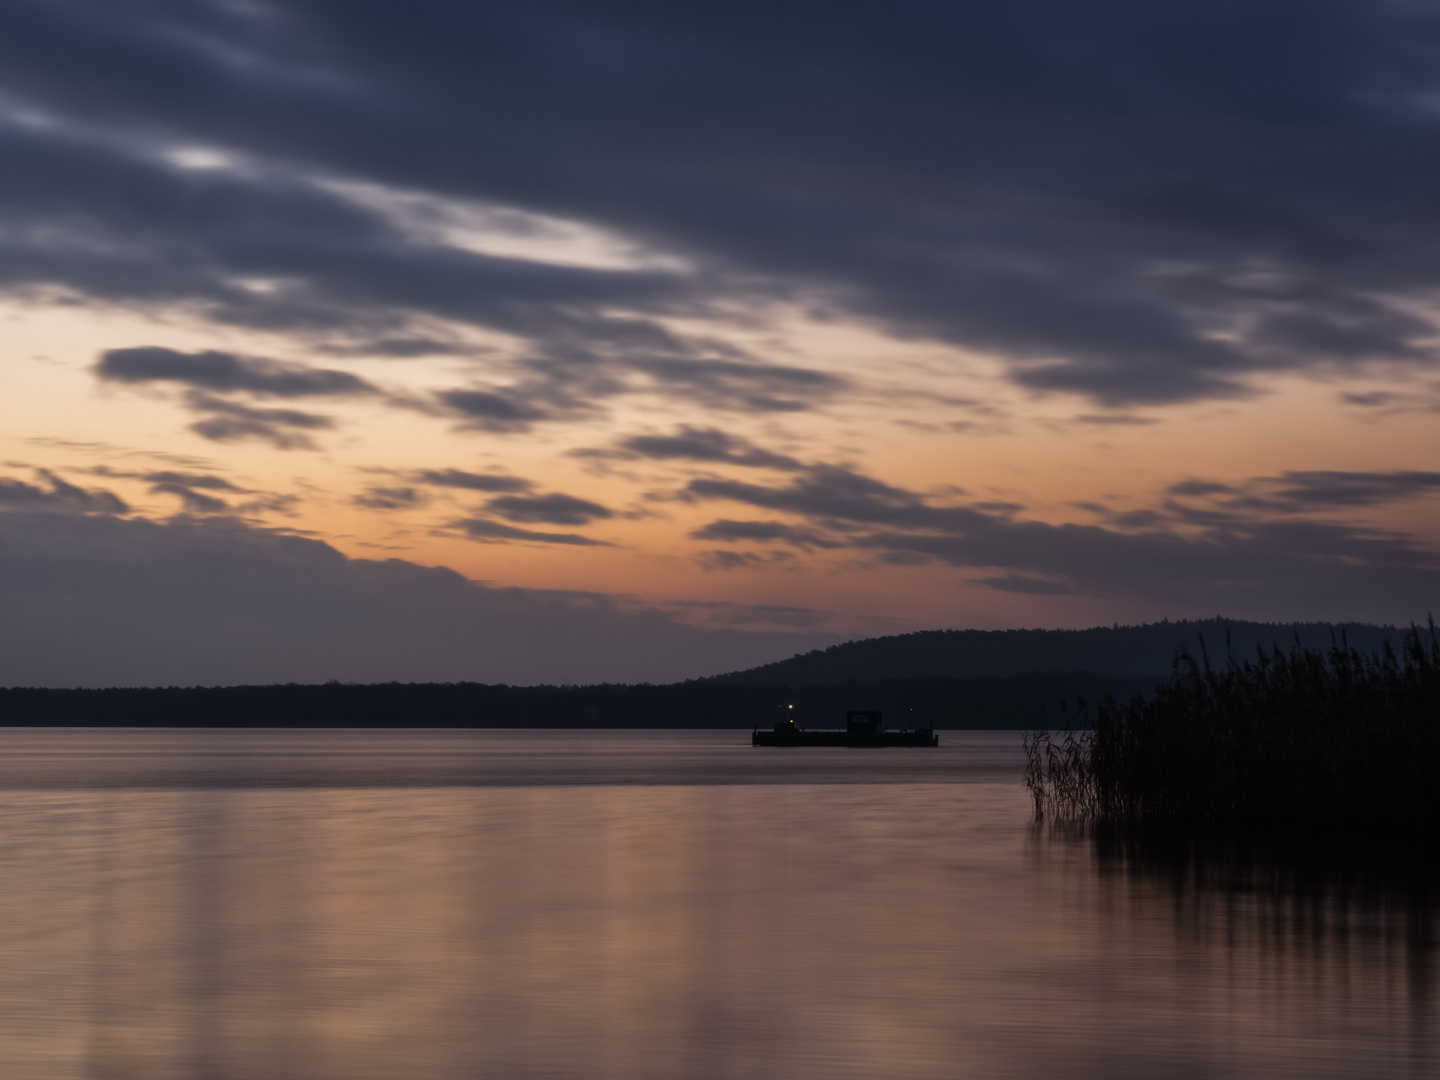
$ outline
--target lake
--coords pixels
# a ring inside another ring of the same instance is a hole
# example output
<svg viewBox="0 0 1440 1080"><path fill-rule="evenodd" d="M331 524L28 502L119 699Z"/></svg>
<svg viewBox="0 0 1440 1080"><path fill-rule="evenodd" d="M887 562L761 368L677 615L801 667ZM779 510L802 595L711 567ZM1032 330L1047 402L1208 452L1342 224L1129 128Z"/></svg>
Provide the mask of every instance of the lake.
<svg viewBox="0 0 1440 1080"><path fill-rule="evenodd" d="M1435 894L1413 883L1307 873L1281 863L1151 857L1032 824L1018 732L942 732L939 750L754 749L746 732L0 730L0 1072L23 1080L307 1080L527 1078L884 1078L1429 1077L1440 1074Z"/></svg>

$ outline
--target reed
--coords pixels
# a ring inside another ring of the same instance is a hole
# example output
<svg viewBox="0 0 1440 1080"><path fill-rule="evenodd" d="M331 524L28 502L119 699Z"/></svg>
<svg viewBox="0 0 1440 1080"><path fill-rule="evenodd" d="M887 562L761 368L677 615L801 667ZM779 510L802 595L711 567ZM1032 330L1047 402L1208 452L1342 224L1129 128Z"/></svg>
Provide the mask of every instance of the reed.
<svg viewBox="0 0 1440 1080"><path fill-rule="evenodd" d="M1412 625L1398 656L1389 645L1365 655L1340 638L1326 651L1296 647L1288 653L1275 649L1242 663L1230 655L1222 669L1212 666L1202 639L1199 660L1186 650L1177 654L1173 674L1150 695L1119 703L1108 697L1096 707L1092 724L1088 708L1066 723L1057 737L1046 730L1027 735L1027 782L1038 817L1090 819L1103 822L1413 834L1440 826L1440 642L1432 618L1423 630Z"/></svg>

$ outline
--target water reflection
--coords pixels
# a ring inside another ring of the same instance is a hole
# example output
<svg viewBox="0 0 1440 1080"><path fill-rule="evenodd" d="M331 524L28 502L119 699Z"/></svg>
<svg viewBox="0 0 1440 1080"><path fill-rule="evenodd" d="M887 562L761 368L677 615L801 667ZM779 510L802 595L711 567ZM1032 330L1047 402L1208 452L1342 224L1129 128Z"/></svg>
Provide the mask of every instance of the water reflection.
<svg viewBox="0 0 1440 1080"><path fill-rule="evenodd" d="M1276 1075L1431 1076L1440 1063L1437 1047L1437 919L1440 915L1440 859L1433 845L1422 840L1375 843L1354 839L1216 838L1162 830L1099 830L1032 826L1030 862L1088 888L1085 903L1094 905L1098 942L1112 965L1121 957L1134 985L1146 988L1148 1016L1185 1016L1184 1028L1170 1033L1196 1057L1212 1061L1218 1076L1227 1049L1244 1075Z"/></svg>
<svg viewBox="0 0 1440 1080"><path fill-rule="evenodd" d="M955 805L949 789L822 787L730 787L574 787L467 791L26 793L4 800L4 965L0 969L0 1058L29 1076L166 1077L756 1076L788 1061L803 1075L859 1075L875 1064L951 1060L946 954L960 852L930 854Z"/></svg>
<svg viewBox="0 0 1440 1080"><path fill-rule="evenodd" d="M1107 829L1091 837L1097 866L1109 887L1132 885L1137 894L1159 894L1169 906L1178 934L1198 947L1259 956L1276 972L1291 971L1301 983L1365 1001L1403 1002L1421 1034L1435 1014L1437 965L1440 961L1440 852L1430 837L1365 838L1361 837L1207 836L1161 829L1137 830Z"/></svg>
<svg viewBox="0 0 1440 1080"><path fill-rule="evenodd" d="M825 783L827 768L853 782L854 755L788 763L806 782L743 784L720 748L726 784L662 783L665 756L650 734L648 782L514 786L131 786L38 784L0 794L0 1056L5 1076L102 1080L453 1078L846 1077L1213 1077L1434 1076L1436 1069L1433 924L1411 911L1429 899L1373 891L1347 906L1244 885L1214 859L1181 860L1033 831L1020 783L993 779L1002 758L1019 774L1018 740L1008 733L973 738L973 769L960 757L947 782ZM694 777L704 755L686 743L676 770ZM196 758L182 772L210 776L225 766ZM536 769L535 776L573 776L570 762ZM126 775L156 775L159 764L128 762ZM307 770L325 772L319 749Z"/></svg>

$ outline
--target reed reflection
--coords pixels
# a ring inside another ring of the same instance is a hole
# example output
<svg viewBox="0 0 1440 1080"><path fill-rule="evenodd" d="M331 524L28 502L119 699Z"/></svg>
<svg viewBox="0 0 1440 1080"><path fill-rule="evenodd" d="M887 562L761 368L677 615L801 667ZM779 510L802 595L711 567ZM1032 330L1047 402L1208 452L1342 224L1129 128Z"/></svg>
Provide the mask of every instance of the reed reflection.
<svg viewBox="0 0 1440 1080"><path fill-rule="evenodd" d="M1196 940L1353 970L1357 963L1372 964L1390 974L1404 974L1404 991L1420 1016L1435 1004L1437 963L1440 959L1440 855L1430 842L1399 838L1386 843L1342 836L1206 835L1176 829L1099 828L1092 833L1094 857L1103 877L1157 890L1171 904L1177 926Z"/></svg>
<svg viewBox="0 0 1440 1080"><path fill-rule="evenodd" d="M1437 969L1440 965L1440 858L1431 844L1413 839L1379 843L1346 837L1250 834L1216 835L1175 828L1059 825L1033 828L1040 845L1086 864L1094 877L1101 935L1108 948L1124 949L1146 923L1170 929L1175 970L1197 1026L1223 1015L1228 1037L1243 1043L1277 1043L1295 1057L1341 1054L1356 1062L1357 1075L1432 1076L1440 1033Z"/></svg>

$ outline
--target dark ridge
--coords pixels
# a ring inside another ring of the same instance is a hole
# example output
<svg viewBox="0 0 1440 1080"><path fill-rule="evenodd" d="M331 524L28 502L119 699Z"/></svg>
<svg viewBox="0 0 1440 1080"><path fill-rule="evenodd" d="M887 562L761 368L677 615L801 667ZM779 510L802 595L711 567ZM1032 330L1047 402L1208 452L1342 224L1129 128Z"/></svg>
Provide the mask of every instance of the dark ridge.
<svg viewBox="0 0 1440 1080"><path fill-rule="evenodd" d="M789 687L780 685L732 685L691 682L669 685L515 686L468 683L418 684L351 684L89 689L0 688L0 726L420 728L746 728L771 724L784 706L794 704L798 722L807 727L843 727L846 709L881 709L892 726L912 726L919 720L943 729L1028 728L1043 722L1043 710L1074 696L1128 695L1152 690L1155 679L1092 673L1039 673L1000 678L912 678Z"/></svg>
<svg viewBox="0 0 1440 1080"><path fill-rule="evenodd" d="M1405 633L1396 627L1351 623L1263 623L1218 618L1081 630L933 630L848 642L751 669L710 677L710 683L778 683L792 686L926 676L956 678L1017 675L1026 672L1114 672L1162 677L1170 672L1177 649L1194 647L1198 637L1223 642L1228 632L1237 655L1301 645L1314 648L1328 648L1333 634L1344 633L1351 644L1366 652L1381 648L1387 641L1397 649Z"/></svg>

